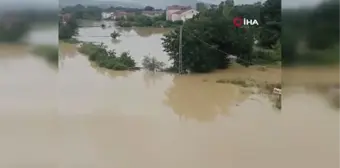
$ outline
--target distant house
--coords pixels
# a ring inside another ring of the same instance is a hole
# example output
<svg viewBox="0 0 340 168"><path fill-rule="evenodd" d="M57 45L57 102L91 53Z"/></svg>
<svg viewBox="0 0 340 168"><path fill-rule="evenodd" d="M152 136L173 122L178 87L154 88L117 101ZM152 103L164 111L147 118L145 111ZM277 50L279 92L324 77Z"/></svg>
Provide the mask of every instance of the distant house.
<svg viewBox="0 0 340 168"><path fill-rule="evenodd" d="M102 12L102 18L105 19L112 19L114 15L114 13L112 12Z"/></svg>
<svg viewBox="0 0 340 168"><path fill-rule="evenodd" d="M116 11L113 16L113 19L116 19L114 20L123 18L126 19L128 14L128 13L124 11Z"/></svg>
<svg viewBox="0 0 340 168"><path fill-rule="evenodd" d="M175 21L180 21L178 20L187 21L185 20L190 19L195 15L199 13L197 10L193 9L189 6L182 6L175 5L167 7L166 15L166 19L168 20Z"/></svg>

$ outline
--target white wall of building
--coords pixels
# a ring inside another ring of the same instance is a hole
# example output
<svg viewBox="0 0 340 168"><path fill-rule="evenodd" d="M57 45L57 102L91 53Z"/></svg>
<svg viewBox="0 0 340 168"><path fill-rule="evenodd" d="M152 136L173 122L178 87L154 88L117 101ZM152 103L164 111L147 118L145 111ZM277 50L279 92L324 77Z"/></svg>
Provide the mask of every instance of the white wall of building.
<svg viewBox="0 0 340 168"><path fill-rule="evenodd" d="M183 22L189 19L193 18L193 16L199 13L199 12L193 9L189 10L185 12L180 15L180 18Z"/></svg>
<svg viewBox="0 0 340 168"><path fill-rule="evenodd" d="M171 17L171 21L176 21L181 20L181 15L179 14L172 14Z"/></svg>
<svg viewBox="0 0 340 168"><path fill-rule="evenodd" d="M102 14L102 18L105 19L112 17L113 13L111 12L112 13L104 12Z"/></svg>
<svg viewBox="0 0 340 168"><path fill-rule="evenodd" d="M180 10L167 10L166 15L167 15L166 18L168 20L172 20L172 14Z"/></svg>

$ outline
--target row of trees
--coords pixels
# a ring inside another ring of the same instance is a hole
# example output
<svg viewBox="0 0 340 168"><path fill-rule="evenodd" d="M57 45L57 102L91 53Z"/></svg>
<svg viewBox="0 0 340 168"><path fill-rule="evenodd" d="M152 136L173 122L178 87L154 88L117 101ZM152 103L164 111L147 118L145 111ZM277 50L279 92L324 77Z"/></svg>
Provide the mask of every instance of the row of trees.
<svg viewBox="0 0 340 168"><path fill-rule="evenodd" d="M208 72L217 69L223 69L228 67L229 63L227 55L235 55L239 57L238 62L246 66L250 66L255 60L254 51L254 43L255 39L259 41L259 47L273 50L280 39L281 29L281 0L268 0L262 4L260 2L249 5L234 5L234 0L228 0L220 3L217 8L208 8L203 10L196 16L192 19L185 22L183 29L182 43L183 47L182 51L183 59L183 70L188 70L194 72ZM164 36L163 41L164 50L169 54L171 60L173 60L173 67L178 69L179 59L179 38L180 30L179 28ZM255 27L235 29L232 19L237 16L243 16L241 17L256 19L260 21L260 27ZM279 57L276 61L281 59L280 56L274 55L278 53L273 51L262 59L274 60L270 57Z"/></svg>

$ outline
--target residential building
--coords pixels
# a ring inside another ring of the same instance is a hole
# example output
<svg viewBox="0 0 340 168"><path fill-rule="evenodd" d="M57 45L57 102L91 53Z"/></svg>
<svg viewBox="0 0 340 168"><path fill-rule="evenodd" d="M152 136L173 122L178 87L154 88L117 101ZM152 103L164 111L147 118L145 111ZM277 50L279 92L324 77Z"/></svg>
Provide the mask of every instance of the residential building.
<svg viewBox="0 0 340 168"><path fill-rule="evenodd" d="M113 16L113 19L116 19L114 20L118 19L125 18L126 20L128 13L124 11L116 11Z"/></svg>
<svg viewBox="0 0 340 168"><path fill-rule="evenodd" d="M193 16L199 13L197 10L193 9L189 6L184 6L175 5L167 7L166 16L166 18L167 20L176 21L182 20L184 22L189 19L193 18Z"/></svg>
<svg viewBox="0 0 340 168"><path fill-rule="evenodd" d="M172 20L172 14L176 12L181 11L192 9L190 6L186 6L172 5L173 6L168 6L166 10L166 19L168 20Z"/></svg>
<svg viewBox="0 0 340 168"><path fill-rule="evenodd" d="M194 9L190 9L186 10L182 10L175 12L171 14L171 21L177 21L182 20L184 22L189 19L193 18L193 16L199 13L199 12Z"/></svg>
<svg viewBox="0 0 340 168"><path fill-rule="evenodd" d="M114 13L112 12L102 12L102 18L105 19L111 19L114 15Z"/></svg>

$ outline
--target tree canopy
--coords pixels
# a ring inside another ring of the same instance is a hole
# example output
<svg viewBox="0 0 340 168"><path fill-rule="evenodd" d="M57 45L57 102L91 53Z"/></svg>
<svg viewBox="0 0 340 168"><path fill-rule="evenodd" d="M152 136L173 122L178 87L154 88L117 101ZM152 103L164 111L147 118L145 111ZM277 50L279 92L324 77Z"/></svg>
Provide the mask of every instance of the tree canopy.
<svg viewBox="0 0 340 168"><path fill-rule="evenodd" d="M183 64L183 70L188 70L194 72L207 72L219 69L227 68L229 64L228 55L234 55L238 56L238 62L246 66L252 65L254 42L256 38L263 45L269 48L273 44L277 43L280 37L278 31L278 36L269 43L265 43L266 39L262 34L267 31L273 30L278 27L271 27L271 21L281 22L276 18L281 18L280 13L274 12L281 10L281 6L275 5L264 5L274 3L279 0L268 0L262 5L261 3L257 3L249 5L234 5L234 0L227 0L219 4L217 8L210 8L201 12L192 19L188 20L183 25L182 46ZM178 68L179 62L179 27L176 30L164 36L163 41L164 50L168 53L173 63L174 68ZM235 28L232 21L234 17L238 16L260 20L260 10L264 14L272 16L270 17L264 17L268 20L262 24L260 22L260 27L239 28Z"/></svg>
<svg viewBox="0 0 340 168"><path fill-rule="evenodd" d="M155 10L155 8L151 6L147 6L143 9L146 11L151 11Z"/></svg>
<svg viewBox="0 0 340 168"><path fill-rule="evenodd" d="M75 17L71 15L70 16L67 20L65 20L61 17L63 17L61 14L59 21L59 39L69 39L73 37L71 36L77 35L78 31L78 25Z"/></svg>

